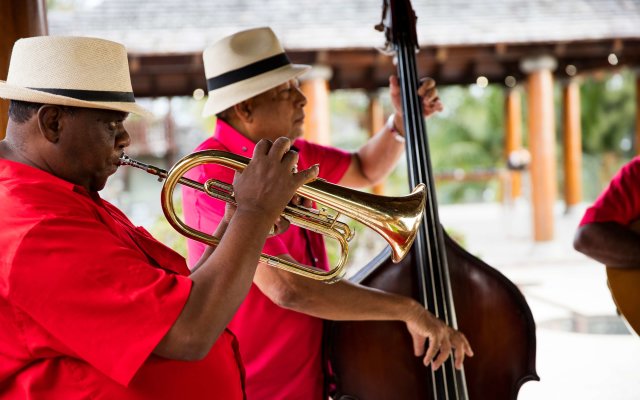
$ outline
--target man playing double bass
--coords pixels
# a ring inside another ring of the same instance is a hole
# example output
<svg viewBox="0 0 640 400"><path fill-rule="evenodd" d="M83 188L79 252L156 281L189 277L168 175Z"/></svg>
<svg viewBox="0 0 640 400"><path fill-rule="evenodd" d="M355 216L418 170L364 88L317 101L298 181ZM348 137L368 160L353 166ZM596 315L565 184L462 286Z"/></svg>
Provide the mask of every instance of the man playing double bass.
<svg viewBox="0 0 640 400"><path fill-rule="evenodd" d="M329 285L310 280L267 266L259 266L249 295L228 327L238 336L247 374L247 395L253 399L319 399L323 398L322 333L322 319L339 320L395 320L404 322L413 340L415 356L423 357L424 364L436 369L454 352L456 366L460 368L465 357L473 354L466 337L437 319L415 300L343 281ZM371 185L383 179L390 171L404 150L398 83L394 76L390 80L390 90L396 112L385 127L356 153L351 154L335 148L320 146L300 139L304 117L303 107L307 102L295 79L310 67L291 64L274 33L268 28L258 28L237 33L222 39L205 50L203 57L210 92L202 115L217 116L215 134L195 150L215 149L229 151L242 155L250 154L257 141L283 135L293 140L300 156L298 165L303 168L320 163L319 176L332 183L354 187ZM269 240L262 252L326 270L328 266L323 240L320 235L292 226L287 232ZM224 212L224 204L198 192L186 189L183 193L186 223L202 231L213 231ZM194 180L213 178L228 182L232 177L230 170L214 165L205 165L187 175ZM441 109L433 81L428 81L420 88L425 116ZM204 249L200 243L189 241L189 261L196 261ZM430 344L425 352L426 338Z"/></svg>

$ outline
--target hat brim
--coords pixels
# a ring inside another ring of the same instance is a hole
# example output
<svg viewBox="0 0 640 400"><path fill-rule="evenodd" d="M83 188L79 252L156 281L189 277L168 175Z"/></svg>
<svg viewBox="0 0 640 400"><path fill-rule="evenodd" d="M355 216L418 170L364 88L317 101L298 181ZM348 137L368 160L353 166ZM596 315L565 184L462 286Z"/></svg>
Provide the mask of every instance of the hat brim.
<svg viewBox="0 0 640 400"><path fill-rule="evenodd" d="M106 102L81 100L69 97L53 94L9 84L5 81L0 81L0 98L36 103L61 105L65 106L91 108L113 110L136 114L143 117L152 117L154 113L133 102Z"/></svg>
<svg viewBox="0 0 640 400"><path fill-rule="evenodd" d="M289 64L284 66L224 87L210 91L202 112L202 117L207 117L215 115L225 110L234 105L242 102L299 76L311 69L311 66L299 64Z"/></svg>

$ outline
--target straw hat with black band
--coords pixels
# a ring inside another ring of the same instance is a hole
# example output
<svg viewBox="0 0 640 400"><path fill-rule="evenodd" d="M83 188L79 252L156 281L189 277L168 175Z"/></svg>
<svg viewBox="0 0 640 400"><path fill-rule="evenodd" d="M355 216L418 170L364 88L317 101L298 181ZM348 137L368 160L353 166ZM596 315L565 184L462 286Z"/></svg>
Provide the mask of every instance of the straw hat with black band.
<svg viewBox="0 0 640 400"><path fill-rule="evenodd" d="M286 82L308 71L311 67L307 65L292 64L285 53L281 44L272 30L267 27L262 27L239 32L222 39L205 49L203 53L203 59L209 95L202 113L204 117L211 116Z"/></svg>
<svg viewBox="0 0 640 400"><path fill-rule="evenodd" d="M98 38L41 36L17 40L14 45L6 81L0 81L0 98L45 104L52 104L76 107L106 109L133 113L144 116L150 116L151 112L136 104L132 88L126 50L122 44Z"/></svg>

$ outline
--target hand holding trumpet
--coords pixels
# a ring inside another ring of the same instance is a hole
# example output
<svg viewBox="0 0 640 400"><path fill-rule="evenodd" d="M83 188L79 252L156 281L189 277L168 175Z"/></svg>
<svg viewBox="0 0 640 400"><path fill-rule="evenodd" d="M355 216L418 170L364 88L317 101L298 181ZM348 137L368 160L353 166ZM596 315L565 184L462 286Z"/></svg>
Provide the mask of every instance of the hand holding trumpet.
<svg viewBox="0 0 640 400"><path fill-rule="evenodd" d="M242 173L236 173L233 184L236 207L228 203L224 219L229 222L236 209L259 214L269 218L274 222L273 234L283 233L290 224L281 215L284 208L289 202L296 204L311 202L304 199L295 193L299 187L317 177L319 170L319 166L314 166L302 171L297 171L298 153L290 149L291 143L289 139L282 137L273 142L262 140L256 145L252 159Z"/></svg>

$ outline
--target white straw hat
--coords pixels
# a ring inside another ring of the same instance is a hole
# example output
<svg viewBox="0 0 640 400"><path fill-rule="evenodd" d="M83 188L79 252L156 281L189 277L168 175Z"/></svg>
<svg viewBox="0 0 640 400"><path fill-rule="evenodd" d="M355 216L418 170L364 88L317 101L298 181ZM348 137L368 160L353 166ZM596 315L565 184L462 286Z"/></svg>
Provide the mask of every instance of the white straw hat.
<svg viewBox="0 0 640 400"><path fill-rule="evenodd" d="M107 109L134 113L145 116L152 115L149 111L136 104L131 83L126 50L121 44L97 38L41 36L17 40L14 45L6 81L0 81L0 98L47 104L53 104L77 107Z"/></svg>
<svg viewBox="0 0 640 400"><path fill-rule="evenodd" d="M307 65L292 64L286 55L282 46L273 31L268 26L239 32L222 39L205 49L203 53L203 59L209 94L202 113L204 117L214 115L232 106L275 87L308 71L311 67Z"/></svg>

